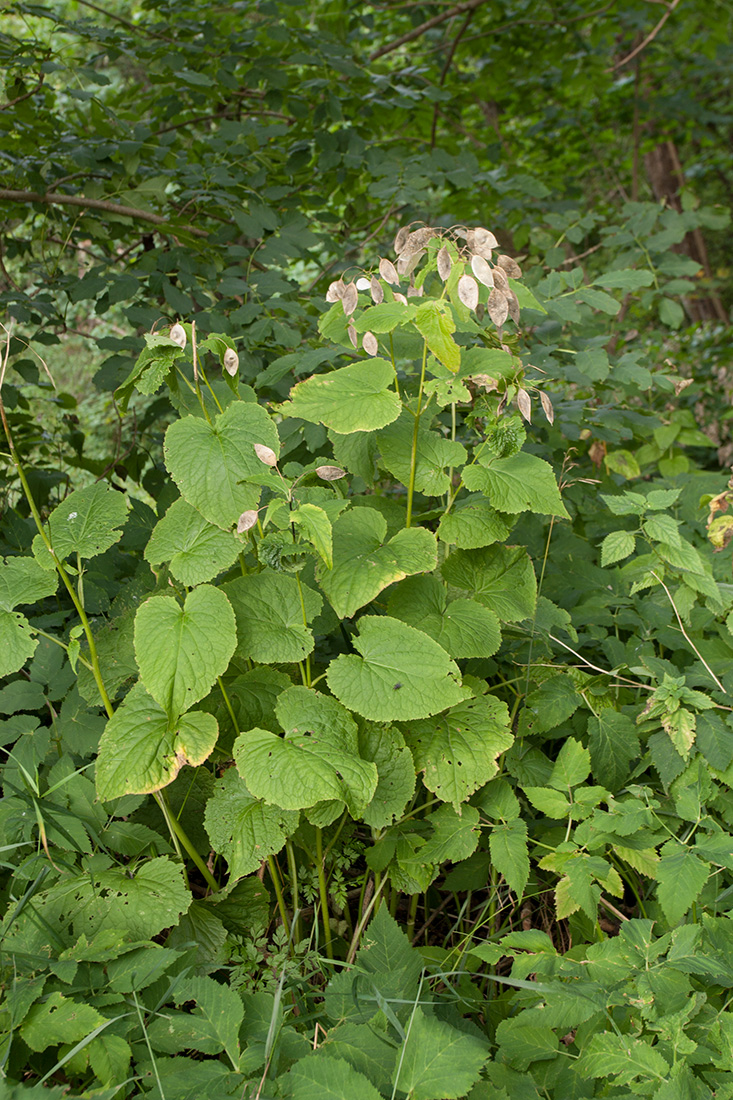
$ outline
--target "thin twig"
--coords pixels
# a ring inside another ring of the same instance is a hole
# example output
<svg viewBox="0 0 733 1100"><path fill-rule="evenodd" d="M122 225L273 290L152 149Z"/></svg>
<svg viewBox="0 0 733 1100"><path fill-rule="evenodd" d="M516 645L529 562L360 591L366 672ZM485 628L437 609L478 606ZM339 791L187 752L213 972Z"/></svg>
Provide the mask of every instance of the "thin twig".
<svg viewBox="0 0 733 1100"><path fill-rule="evenodd" d="M626 56L605 71L607 72L614 72L625 65L634 58L653 41L680 2L680 0L672 0L662 17L646 38Z"/></svg>
<svg viewBox="0 0 733 1100"><path fill-rule="evenodd" d="M622 676L614 672L606 670L597 666L586 660L583 656L568 645L555 637L551 634L547 634L550 640L561 646L570 652L582 662L583 666L591 669L605 676L610 676L631 686L651 691L654 690L652 686L641 683Z"/></svg>
<svg viewBox="0 0 733 1100"><path fill-rule="evenodd" d="M455 16L475 10L487 0L465 0L447 11L431 18L400 37L372 52L369 56L369 62L373 61L397 49L401 46L420 37L427 31L451 19Z"/></svg>
<svg viewBox="0 0 733 1100"><path fill-rule="evenodd" d="M0 188L0 199L22 202L35 202L56 205L69 205L88 209L101 211L148 222L161 227L169 226L169 219L151 212L105 200L99 200L77 195L69 195L53 192L42 194L30 191ZM186 224L176 230L170 227L170 233L184 231L201 238L205 238L209 235L206 231Z"/></svg>
<svg viewBox="0 0 733 1100"><path fill-rule="evenodd" d="M0 105L0 111L5 111L19 103L31 97L40 89L44 82L45 78L45 73L42 72L36 85L30 90Z"/></svg>
<svg viewBox="0 0 733 1100"><path fill-rule="evenodd" d="M687 633L673 598L667 586L653 570L650 570L650 575L653 576L664 589L675 613L681 631L684 637L720 690L727 695L729 694L703 657Z"/></svg>
<svg viewBox="0 0 733 1100"><path fill-rule="evenodd" d="M600 896L599 900L602 905L610 912L620 920L625 922L630 919L622 913L602 896Z"/></svg>
<svg viewBox="0 0 733 1100"><path fill-rule="evenodd" d="M473 17L475 9L471 9L468 13L461 27L453 40L439 78L439 86L443 86L459 43L469 26ZM435 147L437 124L439 110L437 100L434 106L431 133L431 150Z"/></svg>

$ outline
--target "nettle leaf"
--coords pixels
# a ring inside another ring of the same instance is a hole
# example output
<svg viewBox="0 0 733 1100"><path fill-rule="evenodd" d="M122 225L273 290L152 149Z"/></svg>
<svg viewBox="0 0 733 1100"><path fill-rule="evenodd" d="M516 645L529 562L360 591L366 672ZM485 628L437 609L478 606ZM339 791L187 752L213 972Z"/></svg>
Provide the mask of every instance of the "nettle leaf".
<svg viewBox="0 0 733 1100"><path fill-rule="evenodd" d="M358 738L359 754L362 759L373 762L377 768L378 778L377 786L371 801L362 813L362 820L373 829L383 829L401 816L415 789L416 781L415 767L412 755L401 732L394 726L378 726L371 723L363 723L359 729Z"/></svg>
<svg viewBox="0 0 733 1100"><path fill-rule="evenodd" d="M536 580L531 560L522 547L493 546L472 551L458 550L449 555L440 570L449 585L470 591L472 596L495 613L500 621L509 622L519 621L532 616L536 603Z"/></svg>
<svg viewBox="0 0 733 1100"><path fill-rule="evenodd" d="M427 717L460 702L472 693L461 685L460 671L441 646L425 634L391 617L364 616L359 621L359 635L354 637L353 644L360 655L341 655L330 663L327 674L328 687L345 706L371 720L381 722Z"/></svg>
<svg viewBox="0 0 733 1100"><path fill-rule="evenodd" d="M453 338L456 326L452 312L448 303L442 300L434 299L423 302L417 309L415 315L415 325L425 340L430 351L442 364L454 373L459 369L461 361L461 349Z"/></svg>
<svg viewBox="0 0 733 1100"><path fill-rule="evenodd" d="M550 786L561 791L565 791L584 782L589 776L591 769L589 750L573 738L568 738L564 743L553 766L552 772L548 781Z"/></svg>
<svg viewBox="0 0 733 1100"><path fill-rule="evenodd" d="M346 710L333 698L304 687L292 687L279 696L276 707L277 718L285 731L284 738L259 728L240 734L235 743L234 753L238 769L254 796L288 810L305 809L325 800L335 799L346 804L352 816L359 817L373 796L377 785L377 770L375 764L361 759L358 754L358 732L355 722Z"/></svg>
<svg viewBox="0 0 733 1100"><path fill-rule="evenodd" d="M527 838L527 823L521 819L494 824L489 834L489 844L492 863L504 878L511 889L520 898L528 880L530 869Z"/></svg>
<svg viewBox="0 0 733 1100"><path fill-rule="evenodd" d="M263 467L254 449L255 444L268 447L278 454L280 445L277 430L267 411L256 403L235 401L210 424L202 418L191 415L174 422L166 432L164 448L166 466L184 498L209 521L227 532L232 530L243 512L256 508L260 494L259 485L246 483L246 478L260 475Z"/></svg>
<svg viewBox="0 0 733 1100"><path fill-rule="evenodd" d="M698 747L709 764L718 769L726 770L733 760L733 730L718 714L706 713L698 715L696 737Z"/></svg>
<svg viewBox="0 0 733 1100"><path fill-rule="evenodd" d="M607 1078L612 1076L614 1086L628 1084L639 1079L653 1083L668 1080L671 1068L659 1050L642 1039L636 1039L629 1035L619 1035L608 1032L594 1034L577 1063L578 1073L584 1078Z"/></svg>
<svg viewBox="0 0 733 1100"><path fill-rule="evenodd" d="M234 613L225 593L210 585L202 585L189 593L182 608L174 596L154 595L139 607L135 620L134 640L135 651L142 682L156 701L173 717L186 711L208 693L213 683L226 669L235 650L237 639Z"/></svg>
<svg viewBox="0 0 733 1100"><path fill-rule="evenodd" d="M638 759L640 751L638 734L634 723L628 716L609 708L602 708L597 715L588 718L589 746L592 770L595 779L610 791L614 792L624 785L628 778L630 764Z"/></svg>
<svg viewBox="0 0 733 1100"><path fill-rule="evenodd" d="M191 895L183 876L181 865L164 856L149 860L137 867L131 879L125 867L112 868L99 874L96 884L89 882L85 913L75 916L75 929L85 926L86 935L91 935L100 928L125 930L135 940L148 941L165 929L175 926L191 902Z"/></svg>
<svg viewBox="0 0 733 1100"><path fill-rule="evenodd" d="M266 803L253 797L235 768L228 768L221 779L216 783L213 794L206 803L205 826L213 848L227 860L231 879L235 880L255 871L268 856L279 852L298 825L299 814Z"/></svg>
<svg viewBox="0 0 733 1100"><path fill-rule="evenodd" d="M266 569L258 574L249 574L224 584L221 589L227 596L233 608L236 620L238 642L236 652L238 657L251 659L264 664L297 662L303 659L314 649L313 633L304 623L300 592L302 591L307 620L311 622L319 613L323 602L320 595L301 582L300 588L296 577Z"/></svg>
<svg viewBox="0 0 733 1100"><path fill-rule="evenodd" d="M484 695L453 706L447 713L429 721L415 721L404 727L405 738L413 754L416 770L424 772L424 785L442 800L457 806L492 778L498 771L497 757L511 746L514 740L506 704L493 696Z"/></svg>
<svg viewBox="0 0 733 1100"><path fill-rule="evenodd" d="M505 458L497 458L487 453L479 459L479 463L466 467L463 472L463 482L470 491L478 490L486 494L494 508L502 512L517 513L527 510L540 514L570 518L560 496L553 469L548 463L534 455L521 451L516 454Z"/></svg>
<svg viewBox="0 0 733 1100"><path fill-rule="evenodd" d="M218 725L212 714L194 710L182 717L170 719L165 710L146 692L141 682L134 686L108 723L100 742L96 766L96 781L97 795L101 801L108 801L126 794L144 794L159 790L172 782L185 764L197 766L203 763L213 750L218 734Z"/></svg>
<svg viewBox="0 0 733 1100"><path fill-rule="evenodd" d="M356 1069L345 1059L330 1055L326 1057L315 1054L302 1059L295 1063L281 1080L287 1089L287 1094L290 1100L342 1100L346 1097L357 1097L361 1100L383 1100L381 1095L367 1077Z"/></svg>
<svg viewBox="0 0 733 1100"><path fill-rule="evenodd" d="M468 805L461 806L457 809L447 803L432 812L429 818L433 833L419 851L420 861L438 866L447 862L459 862L465 860L475 852L479 838L479 812L475 807Z"/></svg>
<svg viewBox="0 0 733 1100"><path fill-rule="evenodd" d="M106 483L98 482L83 489L75 490L51 512L46 523L47 534L57 556L63 560L73 554L89 559L105 552L122 537L121 528L125 523L129 506L125 496L109 487ZM37 535L33 541L34 554L41 558L48 556L41 536Z"/></svg>
<svg viewBox="0 0 733 1100"><path fill-rule="evenodd" d="M447 468L462 467L467 458L466 450L461 444L426 428L422 427L418 430L414 486L417 491L427 496L440 496L448 492L451 484ZM380 455L380 464L402 483L408 485L411 473L414 430L414 417L405 410L398 419L380 432L377 438Z"/></svg>
<svg viewBox="0 0 733 1100"><path fill-rule="evenodd" d="M408 578L392 590L388 605L388 614L420 629L433 638L454 658L489 657L499 648L501 637L499 621L492 611L471 599L457 599L448 604L446 588L439 578L432 575Z"/></svg>
<svg viewBox="0 0 733 1100"><path fill-rule="evenodd" d="M460 1031L434 1016L427 1016L421 1008L417 1008L412 1016L410 1029L394 1075L397 1089L408 1094L412 1100L455 1100L466 1095L479 1078L481 1069L489 1056L489 1043L484 1037Z"/></svg>
<svg viewBox="0 0 733 1100"><path fill-rule="evenodd" d="M383 427L397 419L402 409L399 396L388 387L395 385L395 370L391 363L381 358L375 358L335 370L323 375L314 376L294 386L290 394L290 400L280 407L284 415L323 425L341 434L359 431L371 432Z"/></svg>
<svg viewBox="0 0 733 1100"><path fill-rule="evenodd" d="M496 511L486 499L480 496L473 496L457 504L453 510L441 518L437 533L440 540L446 543L454 544L461 549L475 549L490 545L496 542L503 542L508 536L515 522L515 518Z"/></svg>
<svg viewBox="0 0 733 1100"><path fill-rule="evenodd" d="M186 586L192 587L212 579L232 564L242 548L242 543L233 535L210 523L183 498L175 501L154 528L145 550L145 560L154 567L168 561L172 575Z"/></svg>
<svg viewBox="0 0 733 1100"><path fill-rule="evenodd" d="M520 716L522 734L533 734L545 732L562 724L576 711L583 701L582 697L576 690L572 680L568 674L564 673L546 680L527 697L526 704Z"/></svg>
<svg viewBox="0 0 733 1100"><path fill-rule="evenodd" d="M671 839L660 850L660 860L656 868L657 888L657 898L670 927L676 927L699 896L710 874L710 866L702 861L688 848L675 839Z"/></svg>
<svg viewBox="0 0 733 1100"><path fill-rule="evenodd" d="M340 517L333 525L334 550L333 567L330 571L319 566L317 573L319 583L339 617L350 618L358 609L371 601L387 586L412 574L433 570L437 563L437 545L434 535L420 527L400 530L390 541L383 545L387 530L387 522L381 514L372 508L351 509Z"/></svg>
<svg viewBox="0 0 733 1100"><path fill-rule="evenodd" d="M97 1027L105 1023L105 1018L93 1007L66 997L59 992L52 992L42 1001L32 1006L20 1028L21 1036L31 1050L39 1052L62 1043L73 1043L84 1038Z"/></svg>
<svg viewBox="0 0 733 1100"><path fill-rule="evenodd" d="M192 1000L196 1002L196 1011L190 1015L192 1023L197 1027L201 1038L206 1037L216 1044L217 1050L224 1050L234 1066L238 1065L240 1052L239 1043L239 1032L244 1016L244 1007L242 999L236 990L207 976L200 976L191 978L177 986L174 1000L179 1004Z"/></svg>
<svg viewBox="0 0 733 1100"><path fill-rule="evenodd" d="M55 593L58 583L58 576L55 570L46 570L33 558L15 558L2 559L0 570L0 676L6 676L18 671L35 652L38 642L28 621L22 614L13 610L19 604L33 603Z"/></svg>
<svg viewBox="0 0 733 1100"><path fill-rule="evenodd" d="M613 531L604 538L601 544L601 566L605 567L624 559L634 552L636 548L636 538L632 533L624 531Z"/></svg>

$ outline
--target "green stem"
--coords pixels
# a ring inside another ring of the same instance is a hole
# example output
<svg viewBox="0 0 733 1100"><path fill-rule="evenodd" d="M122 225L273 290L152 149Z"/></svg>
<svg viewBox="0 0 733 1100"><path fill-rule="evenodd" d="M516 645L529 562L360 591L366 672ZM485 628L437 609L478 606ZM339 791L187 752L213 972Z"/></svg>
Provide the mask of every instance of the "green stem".
<svg viewBox="0 0 733 1100"><path fill-rule="evenodd" d="M321 908L321 913L327 957L333 960L333 953L328 902L328 895L325 874L325 863L323 855L322 834L321 828L316 828L316 847L317 867Z"/></svg>
<svg viewBox="0 0 733 1100"><path fill-rule="evenodd" d="M171 811L164 790L153 792L156 801L161 809L171 834L176 837L213 891L218 892L220 888L218 883L193 845L183 827Z"/></svg>
<svg viewBox="0 0 733 1100"><path fill-rule="evenodd" d="M407 925L407 933L408 939L412 942L414 938L417 909L419 895L416 893L412 895L410 901Z"/></svg>
<svg viewBox="0 0 733 1100"><path fill-rule="evenodd" d="M299 575L297 572L295 575L300 601L304 627L308 631L308 624L303 591ZM301 674L303 677L303 682L306 687L311 687L312 675L310 653L305 658L305 673L301 662Z"/></svg>
<svg viewBox="0 0 733 1100"><path fill-rule="evenodd" d="M416 469L419 426L422 411L421 407L426 369L427 351L427 340L424 345L417 402L417 406L414 423L411 462L407 497L406 528L411 528L412 510Z"/></svg>
<svg viewBox="0 0 733 1100"><path fill-rule="evenodd" d="M270 875L276 895L278 907L284 928L290 932L290 923L284 899L280 881L280 876L273 856L269 855L267 858Z"/></svg>
<svg viewBox="0 0 733 1100"><path fill-rule="evenodd" d="M221 677L217 677L217 682L222 695L236 736L240 733L237 720L234 713L230 699L222 681Z"/></svg>
<svg viewBox="0 0 733 1100"><path fill-rule="evenodd" d="M290 876L291 892L291 900L293 911L295 915L293 924L292 937L295 943L301 942L302 934L301 923L299 913L299 890L297 864L296 861L294 847L290 838L286 842L286 849Z"/></svg>

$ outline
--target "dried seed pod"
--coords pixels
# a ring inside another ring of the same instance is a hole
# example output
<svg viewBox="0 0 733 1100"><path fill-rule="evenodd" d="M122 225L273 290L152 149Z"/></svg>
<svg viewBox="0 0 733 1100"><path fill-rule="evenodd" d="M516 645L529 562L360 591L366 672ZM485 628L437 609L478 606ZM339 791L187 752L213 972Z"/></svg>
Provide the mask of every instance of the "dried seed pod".
<svg viewBox="0 0 733 1100"><path fill-rule="evenodd" d="M349 317L354 311L358 304L358 292L354 282L347 285L342 298L342 305L344 313Z"/></svg>
<svg viewBox="0 0 733 1100"><path fill-rule="evenodd" d="M487 303L487 311L492 322L498 327L504 324L508 315L508 301L504 294L498 289L494 288L490 294Z"/></svg>
<svg viewBox="0 0 733 1100"><path fill-rule="evenodd" d="M450 253L445 244L438 253L437 260L437 268L440 278L445 282L448 278L451 272L452 264Z"/></svg>
<svg viewBox="0 0 733 1100"><path fill-rule="evenodd" d="M496 259L496 263L509 277L520 280L522 273L520 266L513 258L503 254L499 254Z"/></svg>
<svg viewBox="0 0 733 1100"><path fill-rule="evenodd" d="M371 330L364 333L362 340L362 348L370 355L375 357L378 353L378 342Z"/></svg>
<svg viewBox="0 0 733 1100"><path fill-rule="evenodd" d="M358 291L369 291L371 285L369 280L362 276L357 279L355 284Z"/></svg>
<svg viewBox="0 0 733 1100"><path fill-rule="evenodd" d="M275 452L268 446L260 444L254 444L254 450L259 460L269 467L274 467L277 463L277 457Z"/></svg>
<svg viewBox="0 0 733 1100"><path fill-rule="evenodd" d="M402 253L412 253L424 250L428 243L434 235L434 231L427 227L422 227L410 233L402 249L398 250Z"/></svg>
<svg viewBox="0 0 733 1100"><path fill-rule="evenodd" d="M494 281L494 285L505 293L509 293L509 285L506 273L501 267L494 267L492 271Z"/></svg>
<svg viewBox="0 0 733 1100"><path fill-rule="evenodd" d="M177 322L171 328L169 332L169 338L181 348L186 348L187 338L185 330L181 324Z"/></svg>
<svg viewBox="0 0 733 1100"><path fill-rule="evenodd" d="M409 227L401 227L398 231L394 240L393 248L395 253L398 255L402 253L411 234L410 233Z"/></svg>
<svg viewBox="0 0 733 1100"><path fill-rule="evenodd" d="M338 480L346 476L346 471L340 467L333 465L323 465L318 467L317 467L315 471L319 478L326 481L333 481Z"/></svg>
<svg viewBox="0 0 733 1100"><path fill-rule="evenodd" d="M494 234L483 227L478 227L467 230L466 239L467 247L471 252L483 255L486 259L490 259L492 250L498 248L498 242Z"/></svg>
<svg viewBox="0 0 733 1100"><path fill-rule="evenodd" d="M240 516L237 523L237 533L241 534L249 530L257 523L258 515L258 511L254 509L243 512Z"/></svg>
<svg viewBox="0 0 733 1100"><path fill-rule="evenodd" d="M394 300L404 305L407 305L407 298L402 293L398 292L394 292Z"/></svg>
<svg viewBox="0 0 733 1100"><path fill-rule="evenodd" d="M381 277L388 283L393 285L399 283L399 277L393 264L387 258L381 258L379 265L379 272Z"/></svg>
<svg viewBox="0 0 733 1100"><path fill-rule="evenodd" d="M422 284L418 286L411 284L407 290L407 297L422 297L424 293L424 287Z"/></svg>
<svg viewBox="0 0 733 1100"><path fill-rule="evenodd" d="M358 348L358 335L355 328L352 317L350 319L347 328L347 332L350 340L354 348Z"/></svg>
<svg viewBox="0 0 733 1100"><path fill-rule="evenodd" d="M376 277L372 276L370 282L370 288L372 300L375 304L381 304L384 300L384 291L379 281Z"/></svg>
<svg viewBox="0 0 733 1100"><path fill-rule="evenodd" d="M234 349L229 348L224 352L223 365L225 369L230 376L233 376L237 373L239 365L239 357Z"/></svg>
<svg viewBox="0 0 733 1100"><path fill-rule="evenodd" d="M479 255L473 255L471 261L471 266L474 276L485 286L490 289L494 287L494 281L491 267L485 258Z"/></svg>
<svg viewBox="0 0 733 1100"><path fill-rule="evenodd" d="M458 281L457 290L460 301L471 310L475 310L478 304L479 294L478 285L471 275L463 274Z"/></svg>
<svg viewBox="0 0 733 1100"><path fill-rule="evenodd" d="M501 416L505 410L508 400L508 391L505 391L500 400L497 407L496 413L497 417Z"/></svg>
<svg viewBox="0 0 733 1100"><path fill-rule="evenodd" d="M520 308L518 299L516 295L512 290L505 291L505 295L507 302L509 315L514 323L518 325L520 318Z"/></svg>
<svg viewBox="0 0 733 1100"><path fill-rule="evenodd" d="M517 390L516 398L516 402L520 412L523 417L527 422L531 422L531 400L529 395L526 390L521 388Z"/></svg>
<svg viewBox="0 0 733 1100"><path fill-rule="evenodd" d="M400 255L396 266L398 274L402 276L410 275L416 267L425 253L424 249L413 253L405 252Z"/></svg>
<svg viewBox="0 0 733 1100"><path fill-rule="evenodd" d="M326 295L326 301L330 303L335 303L343 298L346 287L342 279L334 281L329 285Z"/></svg>
<svg viewBox="0 0 733 1100"><path fill-rule="evenodd" d="M552 425L554 421L554 409L550 398L544 391L540 391L540 401L547 420Z"/></svg>

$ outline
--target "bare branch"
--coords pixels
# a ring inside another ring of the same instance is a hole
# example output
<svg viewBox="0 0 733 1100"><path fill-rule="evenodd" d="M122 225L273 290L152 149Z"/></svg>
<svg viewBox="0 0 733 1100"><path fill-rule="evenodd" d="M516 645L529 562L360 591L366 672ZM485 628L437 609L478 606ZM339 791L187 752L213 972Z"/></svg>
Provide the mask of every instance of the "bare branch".
<svg viewBox="0 0 733 1100"><path fill-rule="evenodd" d="M447 11L435 16L398 38L374 51L369 57L369 61L373 61L409 42L421 37L425 32L459 15L473 11L487 0L465 0Z"/></svg>
<svg viewBox="0 0 733 1100"><path fill-rule="evenodd" d="M617 70L625 65L634 58L653 41L680 2L680 0L672 0L662 17L646 38L641 41L631 52L619 61L614 64L607 72L612 72Z"/></svg>
<svg viewBox="0 0 733 1100"><path fill-rule="evenodd" d="M10 201L75 206L92 210L97 210L143 221L162 227L168 227L168 231L172 233L176 231L169 224L169 219L154 213L105 200L99 200L77 195L67 195L50 191L44 195L35 192L0 188L0 200L5 199ZM199 238L208 238L208 232L188 225L180 227L179 231L186 231Z"/></svg>
<svg viewBox="0 0 733 1100"><path fill-rule="evenodd" d="M12 99L0 106L0 111L4 111L31 97L40 89L44 82L46 74L42 72L35 86L27 92Z"/></svg>

